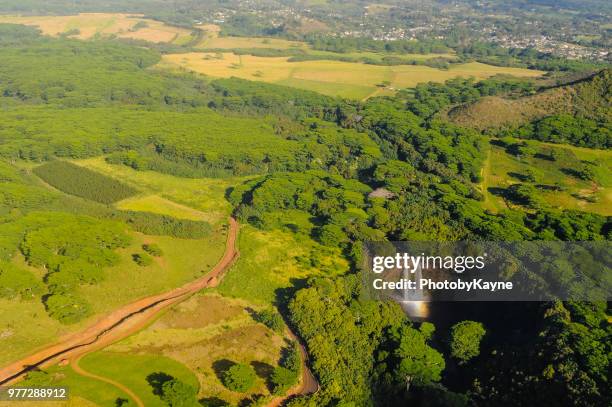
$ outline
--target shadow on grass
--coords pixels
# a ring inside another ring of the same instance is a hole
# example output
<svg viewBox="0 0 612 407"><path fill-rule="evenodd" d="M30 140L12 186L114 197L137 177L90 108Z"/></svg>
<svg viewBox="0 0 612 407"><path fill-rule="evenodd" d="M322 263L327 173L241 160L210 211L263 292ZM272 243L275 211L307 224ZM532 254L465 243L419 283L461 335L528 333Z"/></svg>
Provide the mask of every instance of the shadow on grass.
<svg viewBox="0 0 612 407"><path fill-rule="evenodd" d="M254 369L258 377L262 378L265 382L269 390L273 389L272 388L271 377L274 370L274 367L267 363L258 361L252 361L250 364Z"/></svg>
<svg viewBox="0 0 612 407"><path fill-rule="evenodd" d="M166 373L162 372L154 372L147 376L146 379L148 383L153 389L153 393L158 396L163 395L163 385L166 383L175 379L174 377Z"/></svg>
<svg viewBox="0 0 612 407"><path fill-rule="evenodd" d="M216 375L221 382L223 382L223 377L226 371L228 370L233 366L237 364L237 363L232 361L228 359L221 359L214 362L213 361L212 367Z"/></svg>
<svg viewBox="0 0 612 407"><path fill-rule="evenodd" d="M207 397L209 398L204 398L199 400L199 404L204 407L229 407L230 405L229 403L224 400L217 397Z"/></svg>

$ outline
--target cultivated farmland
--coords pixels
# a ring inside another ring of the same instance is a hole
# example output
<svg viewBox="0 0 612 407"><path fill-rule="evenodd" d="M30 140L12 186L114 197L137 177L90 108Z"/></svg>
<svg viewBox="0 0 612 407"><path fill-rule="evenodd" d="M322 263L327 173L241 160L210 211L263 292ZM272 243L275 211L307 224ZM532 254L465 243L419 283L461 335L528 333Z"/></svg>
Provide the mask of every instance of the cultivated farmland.
<svg viewBox="0 0 612 407"><path fill-rule="evenodd" d="M139 39L158 43L163 42L168 43L172 42L183 43L186 39L191 39L191 30L172 26L153 20L145 19L140 15L113 13L83 13L78 15L60 16L0 16L0 23L6 23L21 24L38 27L43 34L53 36L65 35L81 39L91 39L95 37L107 37L114 35L123 38Z"/></svg>
<svg viewBox="0 0 612 407"><path fill-rule="evenodd" d="M440 82L457 77L473 77L477 79L483 79L499 74L507 74L522 77L537 77L543 72L518 68L498 67L475 62L455 65L446 70L432 68L427 66L407 65L385 66L327 60L290 62L288 57L261 57L249 55L236 55L232 53L187 53L164 55L161 66L172 69L181 68L214 77L226 78L233 77L286 85L297 88L316 91L327 95L361 99L378 94L384 90L392 94L396 89L413 87L418 83L431 81Z"/></svg>

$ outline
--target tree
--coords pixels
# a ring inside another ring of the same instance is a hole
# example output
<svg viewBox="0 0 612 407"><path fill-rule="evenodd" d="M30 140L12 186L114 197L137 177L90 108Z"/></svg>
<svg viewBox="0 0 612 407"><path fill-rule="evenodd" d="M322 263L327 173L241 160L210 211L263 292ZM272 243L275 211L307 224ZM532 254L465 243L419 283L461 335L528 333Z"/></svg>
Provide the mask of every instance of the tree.
<svg viewBox="0 0 612 407"><path fill-rule="evenodd" d="M191 386L177 379L173 379L163 383L161 398L168 406L175 407L193 407L198 405L196 398L197 390Z"/></svg>
<svg viewBox="0 0 612 407"><path fill-rule="evenodd" d="M152 256L159 257L163 256L163 250L156 244L152 243L150 244L144 244L143 246L143 250Z"/></svg>
<svg viewBox="0 0 612 407"><path fill-rule="evenodd" d="M480 351L480 343L486 333L486 331L482 323L473 321L462 321L452 327L451 332L450 349L451 347L451 355L462 363L464 363L479 355Z"/></svg>
<svg viewBox="0 0 612 407"><path fill-rule="evenodd" d="M445 367L445 362L442 354L427 344L427 336L431 331L428 326L424 333L407 325L403 325L394 329L391 335L394 345L393 355L397 360L396 364L395 375L397 382L404 384L409 387L411 383L419 385L424 385L441 380L441 374Z"/></svg>
<svg viewBox="0 0 612 407"><path fill-rule="evenodd" d="M271 309L266 309L256 313L255 318L256 321L261 323L273 331L281 333L285 327L284 322L282 318L278 313Z"/></svg>
<svg viewBox="0 0 612 407"><path fill-rule="evenodd" d="M145 267L151 265L153 262L153 258L147 254L145 253L136 253L138 254L133 254L133 260L140 266Z"/></svg>
<svg viewBox="0 0 612 407"><path fill-rule="evenodd" d="M237 364L232 366L223 374L222 379L223 384L230 390L243 393L249 390L253 385L256 378L256 374L254 370L250 365L242 364Z"/></svg>
<svg viewBox="0 0 612 407"><path fill-rule="evenodd" d="M279 366L274 369L270 378L270 381L272 385L272 390L273 394L283 394L297 382L298 377L296 372L281 366Z"/></svg>

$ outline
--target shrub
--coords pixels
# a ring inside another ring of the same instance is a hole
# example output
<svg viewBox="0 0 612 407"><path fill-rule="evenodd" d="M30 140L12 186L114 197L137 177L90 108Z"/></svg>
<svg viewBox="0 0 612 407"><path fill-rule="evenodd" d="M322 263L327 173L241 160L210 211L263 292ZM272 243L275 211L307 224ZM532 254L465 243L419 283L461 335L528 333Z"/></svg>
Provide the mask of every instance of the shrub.
<svg viewBox="0 0 612 407"><path fill-rule="evenodd" d="M279 366L274 369L270 379L272 386L272 392L277 395L283 394L293 386L297 381L298 378L297 373L281 366Z"/></svg>
<svg viewBox="0 0 612 407"><path fill-rule="evenodd" d="M133 260L140 266L145 267L151 265L153 262L153 258L147 254L145 253L136 253L138 254L133 254Z"/></svg>
<svg viewBox="0 0 612 407"><path fill-rule="evenodd" d="M88 304L81 299L71 294L53 294L46 297L44 301L45 306L48 313L51 317L56 319L65 324L71 324L79 321L89 315L90 311Z"/></svg>
<svg viewBox="0 0 612 407"><path fill-rule="evenodd" d="M236 364L231 367L223 374L222 379L223 384L230 390L243 393L249 390L253 385L256 378L256 374L254 370L251 366L244 364Z"/></svg>
<svg viewBox="0 0 612 407"><path fill-rule="evenodd" d="M127 211L119 211L112 214L111 217L125 222L135 230L142 233L150 235L165 235L179 238L196 239L203 238L209 236L212 230L211 226L208 222L183 219L177 219L169 216L145 212Z"/></svg>
<svg viewBox="0 0 612 407"><path fill-rule="evenodd" d="M168 406L177 407L187 407L196 406L197 402L196 398L197 394L197 389L177 379L173 379L166 382L162 385L162 393L161 398Z"/></svg>
<svg viewBox="0 0 612 407"><path fill-rule="evenodd" d="M270 329L276 332L282 332L284 328L284 322L281 316L275 311L270 309L267 309L257 313L254 320L263 324Z"/></svg>
<svg viewBox="0 0 612 407"><path fill-rule="evenodd" d="M144 251L151 255L151 256L160 257L164 254L161 248L156 244L145 244L142 246Z"/></svg>

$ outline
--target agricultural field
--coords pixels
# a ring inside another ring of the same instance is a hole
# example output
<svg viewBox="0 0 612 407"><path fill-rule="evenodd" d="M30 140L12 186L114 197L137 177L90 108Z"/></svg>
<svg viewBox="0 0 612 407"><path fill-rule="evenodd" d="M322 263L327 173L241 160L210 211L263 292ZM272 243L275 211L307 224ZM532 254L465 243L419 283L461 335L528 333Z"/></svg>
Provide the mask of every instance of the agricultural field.
<svg viewBox="0 0 612 407"><path fill-rule="evenodd" d="M182 44L192 39L192 32L187 29L172 26L153 20L145 19L140 15L113 13L83 13L78 15L62 16L0 16L0 23L7 23L20 24L38 27L43 34L53 36L66 35L74 38L85 39L91 39L95 37L108 37L114 35L121 38L127 38L143 40L156 43L173 43Z"/></svg>
<svg viewBox="0 0 612 407"><path fill-rule="evenodd" d="M535 154L517 156L508 152L505 147L493 143L483 169L485 196L484 207L496 213L516 204L505 198L503 193L509 186L523 182L534 185L539 199L554 208L561 209L576 209L608 216L612 215L612 180L610 176L612 169L612 153L608 150L600 150L530 141L536 150ZM594 163L594 177L590 180L581 179L575 172L586 164L584 163ZM551 154L560 157L555 160L550 159Z"/></svg>
<svg viewBox="0 0 612 407"><path fill-rule="evenodd" d="M159 66L171 69L180 68L218 78L237 77L250 80L280 84L303 89L316 91L327 95L358 99L363 99L379 93L382 87L392 92L397 89L413 87L422 82L443 82L449 79L459 77L473 77L477 79L483 79L499 74L506 74L522 77L539 77L543 72L518 68L498 67L475 62L471 63L452 65L448 70L444 70L423 66L404 65L384 66L326 60L290 62L288 57L260 57L249 55L236 55L232 53L195 53L165 55Z"/></svg>
<svg viewBox="0 0 612 407"><path fill-rule="evenodd" d="M195 46L196 48L219 49L242 49L246 48L271 49L305 49L309 47L306 43L298 41L291 41L282 39L272 38L242 37L233 37L229 36L223 37L217 36L213 30L205 30L211 37L203 39L200 43Z"/></svg>

